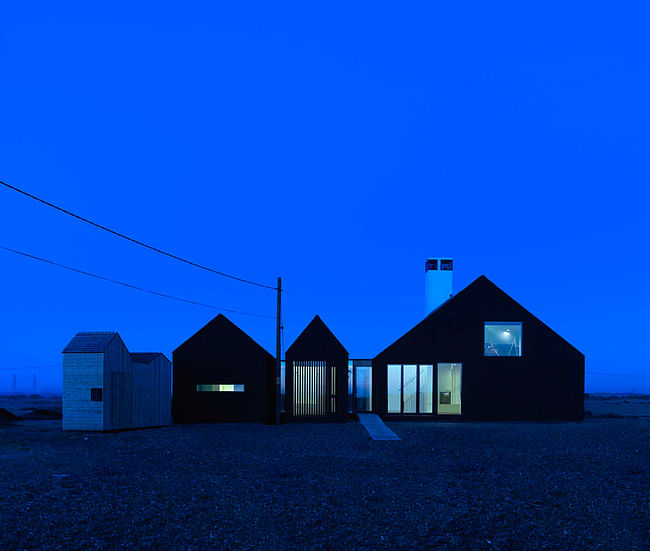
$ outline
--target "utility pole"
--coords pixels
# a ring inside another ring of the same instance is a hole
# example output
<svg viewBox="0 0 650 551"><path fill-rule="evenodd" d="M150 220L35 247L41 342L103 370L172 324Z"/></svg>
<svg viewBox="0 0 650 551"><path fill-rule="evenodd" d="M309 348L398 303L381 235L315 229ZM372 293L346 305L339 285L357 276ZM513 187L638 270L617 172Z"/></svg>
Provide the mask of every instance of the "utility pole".
<svg viewBox="0 0 650 551"><path fill-rule="evenodd" d="M281 277L278 277L277 286L277 309L276 332L276 348L275 391L275 425L280 425L281 391L281 310Z"/></svg>

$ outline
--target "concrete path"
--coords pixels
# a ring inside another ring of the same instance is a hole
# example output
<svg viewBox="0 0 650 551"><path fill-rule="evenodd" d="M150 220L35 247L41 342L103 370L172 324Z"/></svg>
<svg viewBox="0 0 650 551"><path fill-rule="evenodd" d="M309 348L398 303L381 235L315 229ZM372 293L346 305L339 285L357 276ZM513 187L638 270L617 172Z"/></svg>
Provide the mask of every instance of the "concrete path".
<svg viewBox="0 0 650 551"><path fill-rule="evenodd" d="M368 432L372 440L400 440L400 438L391 430L385 425L378 415L369 413L358 413L359 420Z"/></svg>

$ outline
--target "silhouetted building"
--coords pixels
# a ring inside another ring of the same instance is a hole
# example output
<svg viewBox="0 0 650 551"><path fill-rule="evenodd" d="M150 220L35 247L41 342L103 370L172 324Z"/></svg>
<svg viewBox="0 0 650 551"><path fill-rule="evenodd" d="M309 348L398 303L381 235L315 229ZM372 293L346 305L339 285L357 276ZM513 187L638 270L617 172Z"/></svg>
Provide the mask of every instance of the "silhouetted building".
<svg viewBox="0 0 650 551"><path fill-rule="evenodd" d="M385 419L556 420L578 420L583 418L584 370L584 355L543 323L482 275L466 288L440 305L422 321L373 359L372 408Z"/></svg>
<svg viewBox="0 0 650 551"><path fill-rule="evenodd" d="M348 413L348 352L332 333L319 316L315 317L285 353L285 386L286 390L285 407L287 421L346 421Z"/></svg>
<svg viewBox="0 0 650 551"><path fill-rule="evenodd" d="M275 358L227 318L220 314L173 351L174 370L172 408L173 419L177 423L213 422L272 422L274 413Z"/></svg>

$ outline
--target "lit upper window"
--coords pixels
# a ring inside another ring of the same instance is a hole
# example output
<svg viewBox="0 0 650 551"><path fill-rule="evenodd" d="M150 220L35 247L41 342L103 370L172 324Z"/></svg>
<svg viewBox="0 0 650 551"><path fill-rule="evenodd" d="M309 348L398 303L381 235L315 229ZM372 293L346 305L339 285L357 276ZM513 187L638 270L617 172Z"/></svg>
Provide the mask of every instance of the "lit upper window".
<svg viewBox="0 0 650 551"><path fill-rule="evenodd" d="M484 356L513 356L517 357L522 356L522 322L485 322L484 327Z"/></svg>
<svg viewBox="0 0 650 551"><path fill-rule="evenodd" d="M200 384L196 386L196 392L244 392L245 384Z"/></svg>

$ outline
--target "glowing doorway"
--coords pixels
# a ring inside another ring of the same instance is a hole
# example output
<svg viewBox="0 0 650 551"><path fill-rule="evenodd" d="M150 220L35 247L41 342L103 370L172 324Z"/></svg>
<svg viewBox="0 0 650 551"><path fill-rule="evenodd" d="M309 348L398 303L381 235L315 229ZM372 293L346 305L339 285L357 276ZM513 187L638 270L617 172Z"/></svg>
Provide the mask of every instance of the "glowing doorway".
<svg viewBox="0 0 650 551"><path fill-rule="evenodd" d="M462 389L462 363L437 363L437 413L440 415L460 415L462 405L461 401Z"/></svg>

